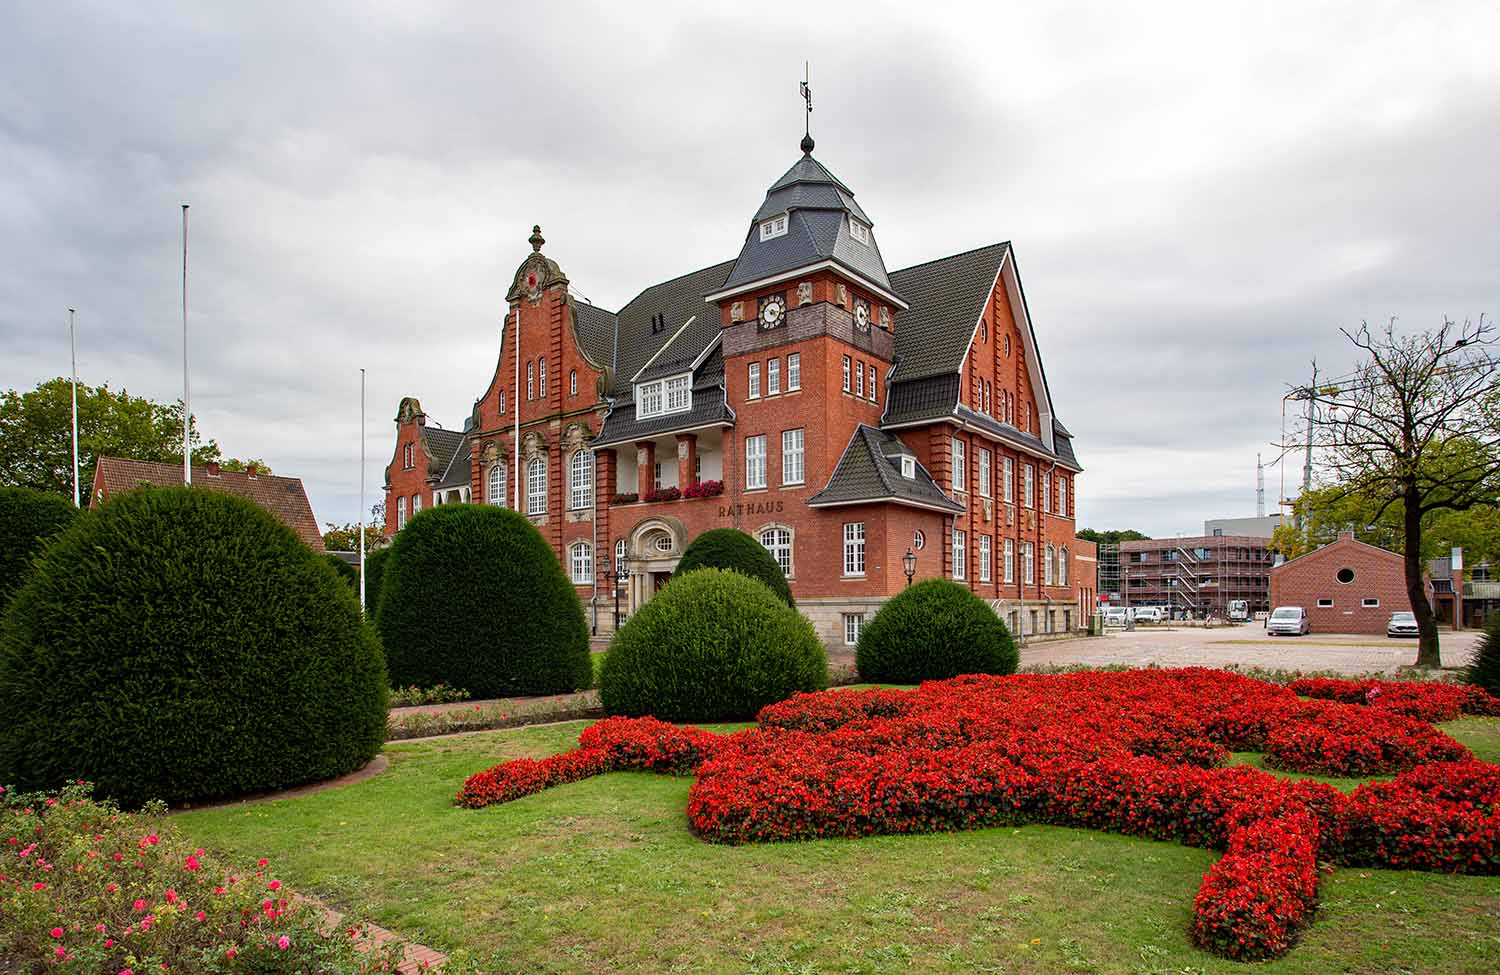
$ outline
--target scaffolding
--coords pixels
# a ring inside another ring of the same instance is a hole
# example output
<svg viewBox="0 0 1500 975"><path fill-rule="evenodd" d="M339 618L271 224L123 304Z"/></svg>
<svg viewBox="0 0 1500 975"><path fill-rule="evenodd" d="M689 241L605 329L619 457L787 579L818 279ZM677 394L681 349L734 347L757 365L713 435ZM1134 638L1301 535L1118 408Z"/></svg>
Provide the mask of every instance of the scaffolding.
<svg viewBox="0 0 1500 975"><path fill-rule="evenodd" d="M1112 605L1121 605L1123 600L1120 544L1099 542L1097 546L1097 595L1105 599Z"/></svg>
<svg viewBox="0 0 1500 975"><path fill-rule="evenodd" d="M1215 535L1126 542L1120 545L1119 568L1125 605L1134 606L1159 606L1176 618L1228 617L1230 602L1244 600L1252 614L1269 611L1269 575L1272 562L1269 539L1246 536ZM1104 589L1102 547L1100 590Z"/></svg>

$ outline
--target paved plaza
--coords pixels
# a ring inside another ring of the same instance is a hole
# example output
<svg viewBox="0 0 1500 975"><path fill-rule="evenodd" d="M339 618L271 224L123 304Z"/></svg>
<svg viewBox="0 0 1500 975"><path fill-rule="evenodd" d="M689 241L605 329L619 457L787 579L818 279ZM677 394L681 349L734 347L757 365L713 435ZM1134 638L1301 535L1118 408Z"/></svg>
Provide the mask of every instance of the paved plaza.
<svg viewBox="0 0 1500 975"><path fill-rule="evenodd" d="M1140 627L1133 631L1109 629L1105 636L1036 643L1021 649L1021 665L1064 664L1149 666L1254 666L1292 670L1330 670L1349 674L1391 672L1415 662L1416 640L1396 640L1368 635L1313 634L1297 637L1268 637L1259 622L1206 629L1199 627ZM1454 632L1443 630L1440 634L1443 664L1446 669L1466 664L1483 632L1477 630Z"/></svg>

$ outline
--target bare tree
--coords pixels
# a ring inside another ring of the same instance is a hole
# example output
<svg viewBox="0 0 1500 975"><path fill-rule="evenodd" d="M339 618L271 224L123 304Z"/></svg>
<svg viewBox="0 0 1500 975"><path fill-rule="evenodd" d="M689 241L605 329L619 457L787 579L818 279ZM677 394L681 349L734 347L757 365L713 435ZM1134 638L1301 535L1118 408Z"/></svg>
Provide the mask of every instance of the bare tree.
<svg viewBox="0 0 1500 975"><path fill-rule="evenodd" d="M1463 511L1480 504L1493 504L1500 495L1500 371L1494 351L1495 325L1481 317L1476 325L1467 321L1461 327L1447 320L1435 331L1398 336L1393 321L1373 333L1366 323L1355 331L1341 330L1364 355L1350 377L1301 391L1310 402L1314 424L1310 437L1324 469L1343 494L1363 498L1374 505L1374 522L1392 508L1400 513L1404 538L1404 576L1411 608L1420 626L1417 666L1438 668L1441 664L1436 620L1425 588L1422 544L1423 516L1439 510Z"/></svg>

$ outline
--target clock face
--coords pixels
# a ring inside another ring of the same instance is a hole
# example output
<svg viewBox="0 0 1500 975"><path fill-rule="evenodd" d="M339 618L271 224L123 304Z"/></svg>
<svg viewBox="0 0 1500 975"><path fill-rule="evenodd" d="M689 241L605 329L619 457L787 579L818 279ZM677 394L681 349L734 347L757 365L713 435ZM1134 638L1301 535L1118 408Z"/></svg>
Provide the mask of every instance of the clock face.
<svg viewBox="0 0 1500 975"><path fill-rule="evenodd" d="M855 305L855 319L856 327L861 331L868 331L870 326L870 311L869 304L862 300L856 300Z"/></svg>
<svg viewBox="0 0 1500 975"><path fill-rule="evenodd" d="M762 298L760 312L760 324L763 329L769 329L781 324L785 314L785 298L779 294Z"/></svg>

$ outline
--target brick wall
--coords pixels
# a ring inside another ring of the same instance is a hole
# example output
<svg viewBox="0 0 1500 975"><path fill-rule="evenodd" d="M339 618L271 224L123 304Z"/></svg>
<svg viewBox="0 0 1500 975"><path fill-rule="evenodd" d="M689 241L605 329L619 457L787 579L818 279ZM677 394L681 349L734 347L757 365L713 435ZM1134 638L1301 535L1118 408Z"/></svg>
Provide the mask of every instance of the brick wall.
<svg viewBox="0 0 1500 975"><path fill-rule="evenodd" d="M1270 579L1271 606L1302 606L1307 612L1312 633L1351 633L1384 634L1390 613L1411 610L1405 586L1402 556L1355 540L1347 533L1336 541L1272 569ZM1353 572L1349 582L1339 581L1342 570ZM1364 606L1366 599L1378 600L1378 606ZM1320 606L1319 600L1328 600L1330 605Z"/></svg>

